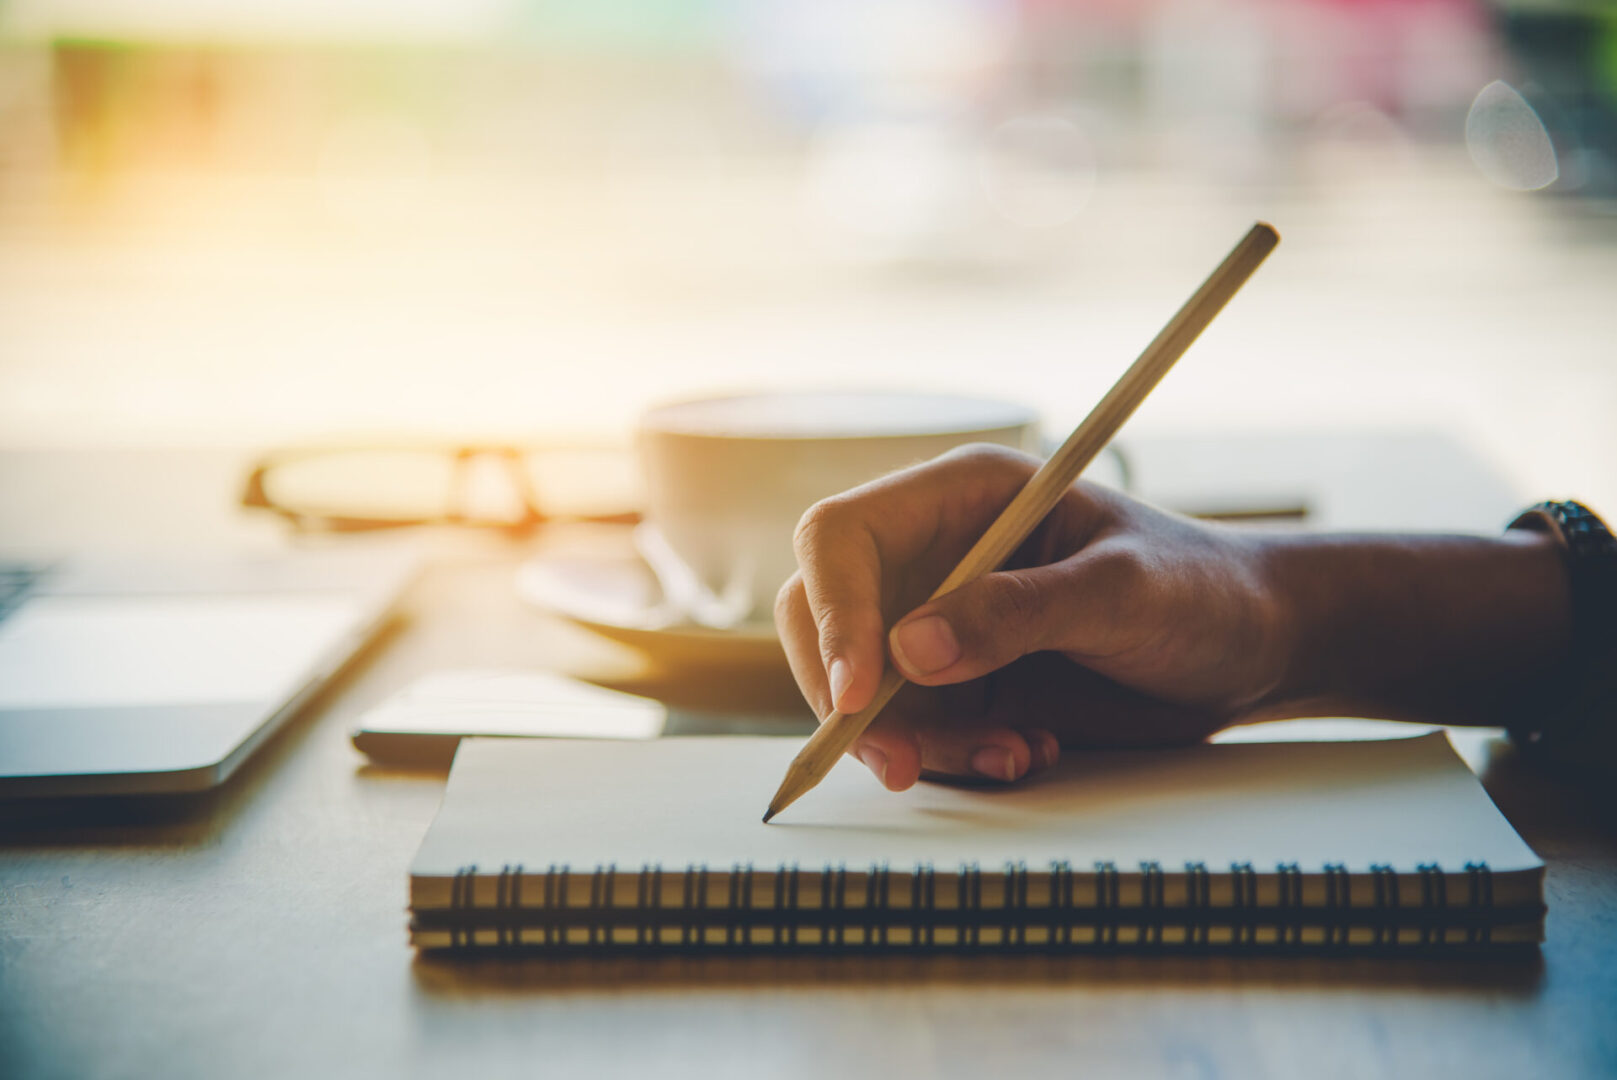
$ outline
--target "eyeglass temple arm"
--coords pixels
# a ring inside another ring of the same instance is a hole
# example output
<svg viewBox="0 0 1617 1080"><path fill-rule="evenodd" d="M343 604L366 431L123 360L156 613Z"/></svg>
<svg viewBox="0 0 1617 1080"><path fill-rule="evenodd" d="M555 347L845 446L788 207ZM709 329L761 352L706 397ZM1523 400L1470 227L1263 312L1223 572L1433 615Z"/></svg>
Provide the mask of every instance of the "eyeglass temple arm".
<svg viewBox="0 0 1617 1080"><path fill-rule="evenodd" d="M522 503L525 516L522 521L512 523L510 528L525 528L545 522L549 518L538 506L535 492L521 465L522 452L514 447L504 446L486 447L462 447L455 450L454 467L451 480L450 504L446 520L454 523L468 520L463 510L463 499L470 463L476 459L491 454L504 463L509 479Z"/></svg>
<svg viewBox="0 0 1617 1080"><path fill-rule="evenodd" d="M281 510L269 499L265 485L265 476L274 463L262 461L254 466L246 481L240 500L240 505L245 507Z"/></svg>

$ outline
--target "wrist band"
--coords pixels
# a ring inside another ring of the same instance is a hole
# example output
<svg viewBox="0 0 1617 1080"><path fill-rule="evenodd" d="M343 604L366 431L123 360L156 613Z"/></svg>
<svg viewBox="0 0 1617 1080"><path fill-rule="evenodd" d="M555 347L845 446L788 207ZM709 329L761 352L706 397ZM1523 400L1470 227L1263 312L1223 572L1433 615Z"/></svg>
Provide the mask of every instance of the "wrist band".
<svg viewBox="0 0 1617 1080"><path fill-rule="evenodd" d="M1537 699L1538 716L1523 716L1519 726L1512 726L1511 735L1524 746L1545 749L1559 758L1586 742L1587 737L1613 732L1612 714L1617 711L1617 540L1603 521L1580 502L1568 500L1542 502L1522 512L1509 526L1548 533L1560 543L1567 569L1572 622L1570 655L1547 699Z"/></svg>

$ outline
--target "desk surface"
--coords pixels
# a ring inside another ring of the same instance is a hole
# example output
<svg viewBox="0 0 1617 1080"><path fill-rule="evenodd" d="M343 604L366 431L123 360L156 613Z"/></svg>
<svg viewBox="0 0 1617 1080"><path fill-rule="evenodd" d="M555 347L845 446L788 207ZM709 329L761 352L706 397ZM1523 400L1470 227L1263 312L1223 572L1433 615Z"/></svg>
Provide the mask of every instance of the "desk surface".
<svg viewBox="0 0 1617 1080"><path fill-rule="evenodd" d="M960 958L723 958L449 962L417 959L405 942L406 868L437 805L443 776L371 767L347 743L356 715L422 670L461 665L555 668L632 681L640 662L626 650L520 606L509 587L519 550L475 544L439 559L407 598L402 623L224 787L208 796L172 801L0 805L0 1075L13 1076L531 1075L848 1076L986 1076L1085 1069L1135 1076L1603 1076L1617 1071L1617 831L1609 798L1537 774L1500 742L1477 732L1466 745L1492 796L1548 863L1548 940L1539 954L1464 960L1198 957ZM0 459L0 494L11 469L47 466Z"/></svg>

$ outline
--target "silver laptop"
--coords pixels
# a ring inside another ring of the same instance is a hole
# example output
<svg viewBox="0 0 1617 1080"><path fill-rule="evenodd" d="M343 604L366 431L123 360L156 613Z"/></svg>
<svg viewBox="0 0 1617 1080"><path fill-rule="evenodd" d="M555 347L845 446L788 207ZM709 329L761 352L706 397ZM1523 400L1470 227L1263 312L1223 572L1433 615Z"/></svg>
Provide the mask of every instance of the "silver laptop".
<svg viewBox="0 0 1617 1080"><path fill-rule="evenodd" d="M51 567L0 566L0 798L191 792L218 786L385 624L415 562L400 552L329 552L152 560L74 561Z"/></svg>

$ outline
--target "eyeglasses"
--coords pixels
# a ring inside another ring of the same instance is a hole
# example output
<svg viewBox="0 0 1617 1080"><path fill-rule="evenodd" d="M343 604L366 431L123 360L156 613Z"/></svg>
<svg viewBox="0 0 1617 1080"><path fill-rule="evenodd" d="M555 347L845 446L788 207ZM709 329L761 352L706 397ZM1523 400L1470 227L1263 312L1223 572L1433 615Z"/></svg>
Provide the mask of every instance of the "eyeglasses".
<svg viewBox="0 0 1617 1080"><path fill-rule="evenodd" d="M395 445L293 447L268 453L251 469L241 499L242 506L270 511L307 531L354 532L427 525L447 525L523 533L553 521L574 521L630 524L639 520L639 490L631 455L621 448L582 446L532 448L510 445Z"/></svg>
<svg viewBox="0 0 1617 1080"><path fill-rule="evenodd" d="M252 466L240 502L245 507L272 511L304 531L355 532L428 525L450 525L522 534L554 521L637 524L644 499L634 461L626 447L614 445L527 446L496 444L435 445L416 443L300 446L272 451ZM1202 512L1196 516L1251 519L1303 517L1303 510L1267 509ZM1133 490L1131 462L1114 443L1106 449L1115 463L1116 485L1125 491Z"/></svg>

